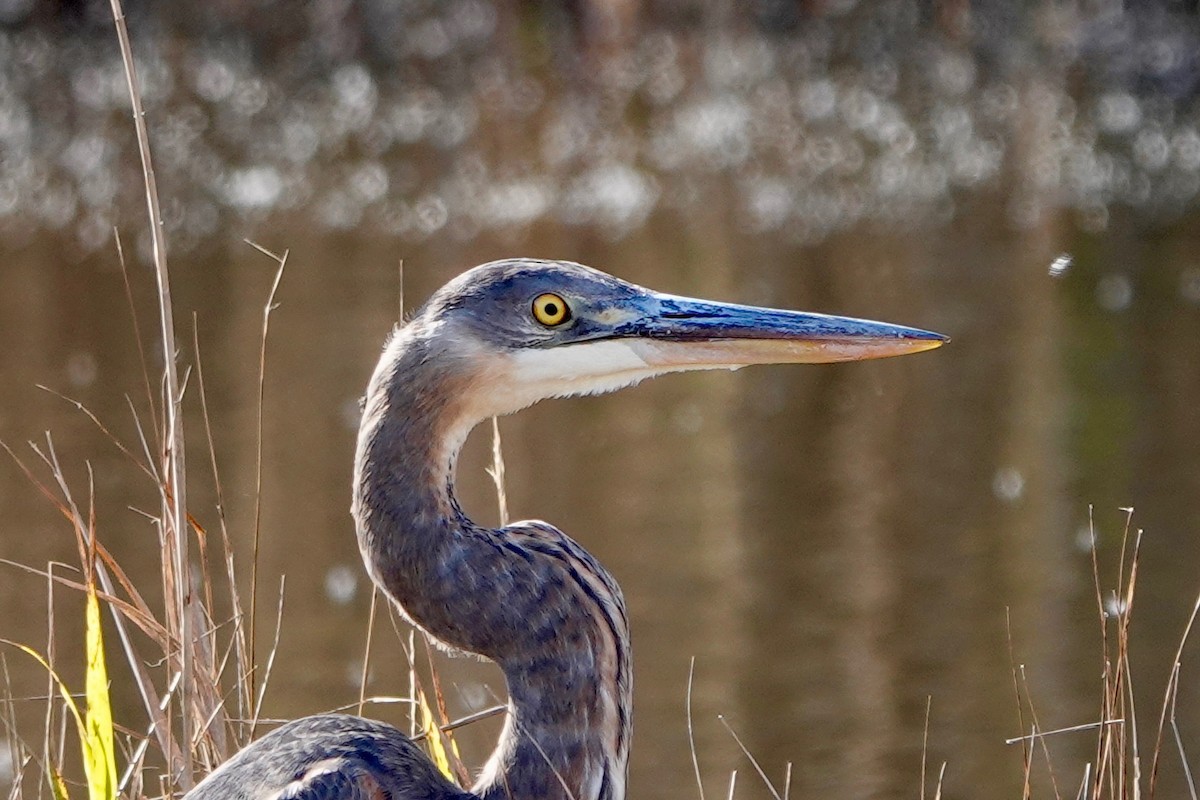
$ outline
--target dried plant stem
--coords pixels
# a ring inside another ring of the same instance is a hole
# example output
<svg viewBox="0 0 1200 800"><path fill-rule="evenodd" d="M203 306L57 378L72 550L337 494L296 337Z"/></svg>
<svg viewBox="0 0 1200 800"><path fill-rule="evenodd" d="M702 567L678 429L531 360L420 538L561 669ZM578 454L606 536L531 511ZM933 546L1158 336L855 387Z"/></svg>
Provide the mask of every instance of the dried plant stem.
<svg viewBox="0 0 1200 800"><path fill-rule="evenodd" d="M167 430L162 455L169 498L163 510L164 522L170 521L164 534L172 551L174 572L174 593L172 598L179 635L179 661L185 697L192 684L190 649L192 640L190 615L186 611L189 601L186 513L186 491L183 426L180 410L182 392L178 376L172 307L166 259L166 244L144 113L130 41L120 0L110 0L129 92L144 180L159 303L164 363L164 417ZM183 769L175 778L185 790L191 786L192 758L191 748L183 747ZM189 703L180 703L181 727L187 737L191 731Z"/></svg>
<svg viewBox="0 0 1200 800"><path fill-rule="evenodd" d="M1063 800L1058 787L1049 750L1044 736L1037 735L1043 730L1032 697L1024 665L1019 665L1018 670L1020 681L1032 721L1031 735L1042 751L1055 800Z"/></svg>
<svg viewBox="0 0 1200 800"><path fill-rule="evenodd" d="M692 709L692 699L695 662L695 655L690 660L685 706L689 746L694 773L697 785L699 800L705 800L704 789L695 742Z"/></svg>
<svg viewBox="0 0 1200 800"><path fill-rule="evenodd" d="M258 692L253 709L253 717L251 723L251 732L253 732L258 723L268 683L278 650L279 640L281 635L286 583L286 576L281 576L279 585L276 622L273 642L267 658L262 680L258 687Z"/></svg>
<svg viewBox="0 0 1200 800"><path fill-rule="evenodd" d="M774 799L775 800L782 800L781 796L772 783L761 766L723 715L718 715L718 719L730 734L739 748L749 761Z"/></svg>
<svg viewBox="0 0 1200 800"><path fill-rule="evenodd" d="M1173 720L1175 700L1178 690L1178 682L1183 653L1194 626L1200 614L1200 596L1198 596L1184 629L1175 656L1172 669L1164 699L1157 731L1155 748L1150 773L1150 783L1147 798L1154 799L1159 771L1159 763L1166 725L1168 718Z"/></svg>
<svg viewBox="0 0 1200 800"><path fill-rule="evenodd" d="M141 330L134 300L122 243L118 229L114 227L113 233L127 301L129 307L135 342L137 347L151 420L151 427L157 434L159 426L150 375Z"/></svg>
<svg viewBox="0 0 1200 800"><path fill-rule="evenodd" d="M492 417L493 440L492 445L492 466L488 471L494 482L497 492L499 517L501 526L507 525L509 521L505 476L505 465L503 456L501 436L497 417Z"/></svg>
<svg viewBox="0 0 1200 800"><path fill-rule="evenodd" d="M924 719L921 760L920 791L919 795L921 800L925 800L926 794L926 782L929 726L932 700L932 695L927 695L927 700Z"/></svg>
<svg viewBox="0 0 1200 800"><path fill-rule="evenodd" d="M255 503L251 574L249 622L249 664L256 665L256 656L257 580L261 524L262 477L266 353L271 311L275 308L275 299L287 262L289 252L285 250L282 255L278 255L256 243L246 240L247 244L276 261L277 269L263 312L263 323L261 332L257 408L257 437L255 487ZM256 677L255 671L250 671L248 693L254 696ZM254 736L255 724L251 723L250 736ZM253 717L257 721L257 710Z"/></svg>
<svg viewBox="0 0 1200 800"><path fill-rule="evenodd" d="M494 705L488 708L466 715L455 720L438 726L439 730L444 733L450 732L482 720L508 713L508 705L503 705ZM413 741L419 741L426 737L419 732Z"/></svg>
<svg viewBox="0 0 1200 800"><path fill-rule="evenodd" d="M1011 609L1006 606L1005 611L1005 627L1011 677L1018 717L1018 729L1022 731L1026 729L1024 718L1024 702L1022 697L1018 675L1018 665L1015 657L1012 630ZM1027 800L1031 795L1032 754L1030 746L1025 743L1032 742L1034 737L1020 737L1014 740L1022 742L1022 759L1024 774L1022 800Z"/></svg>
<svg viewBox="0 0 1200 800"><path fill-rule="evenodd" d="M360 690L356 713L361 717L366 700L366 692L369 675L369 668L374 626L377 610L379 592L378 588L372 585L371 601L361 674L360 679Z"/></svg>
<svg viewBox="0 0 1200 800"><path fill-rule="evenodd" d="M226 508L204 382L197 321L193 317L193 344L201 407L217 502L217 507L232 614L233 629L232 640L238 676L247 676L253 673L247 649L245 621L241 600L237 588L233 549L227 526ZM247 682L238 680L235 694L237 701L237 717L242 720L248 716L253 705L253 698ZM210 614L214 607L210 596L207 601Z"/></svg>
<svg viewBox="0 0 1200 800"><path fill-rule="evenodd" d="M157 735L163 752L169 760L172 770L182 769L182 755L179 749L166 733L166 720L160 708L160 700L141 658L137 653L120 608L115 602L107 601L127 662L131 666L139 694ZM83 540L81 547L86 546L90 552L86 554L81 551L81 562L86 563L98 578L103 593L109 598L115 598L116 594L108 571L103 562L95 557L99 544L96 537L94 516L90 516L86 521L77 506L57 456L52 439L47 432L46 437L46 454L42 457L50 467L62 497L70 510L77 533ZM88 470L91 479L91 467L89 463ZM90 511L94 514L94 503Z"/></svg>

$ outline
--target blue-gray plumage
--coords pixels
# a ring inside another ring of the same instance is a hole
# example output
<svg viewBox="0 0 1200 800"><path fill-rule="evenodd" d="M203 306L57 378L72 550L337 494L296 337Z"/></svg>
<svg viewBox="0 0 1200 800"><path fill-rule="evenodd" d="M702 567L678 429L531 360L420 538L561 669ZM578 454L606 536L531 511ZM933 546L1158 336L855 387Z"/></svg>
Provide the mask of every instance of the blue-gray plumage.
<svg viewBox="0 0 1200 800"><path fill-rule="evenodd" d="M478 526L465 516L454 497L454 469L459 450L469 431L487 417L511 413L545 398L610 391L665 372L771 363L815 363L897 355L938 347L946 338L926 331L854 319L707 302L653 292L575 263L515 259L479 266L448 283L391 336L367 389L355 463L352 510L367 571L410 621L446 647L488 657L500 666L508 683L508 717L496 748L468 796L449 784L401 731L356 717L325 715L291 722L241 751L188 794L187 800L270 798L391 798L395 800L471 797L495 800L623 800L625 793L631 722L631 669L628 622L620 589L610 574L577 543L547 523L526 520L495 530Z"/></svg>
<svg viewBox="0 0 1200 800"><path fill-rule="evenodd" d="M471 800L471 795L455 787L442 775L420 748L390 725L348 715L330 714L301 718L272 731L231 758L186 797L266 800L272 798L299 800L381 800L392 796L415 800ZM392 786L411 787L401 794L392 793Z"/></svg>

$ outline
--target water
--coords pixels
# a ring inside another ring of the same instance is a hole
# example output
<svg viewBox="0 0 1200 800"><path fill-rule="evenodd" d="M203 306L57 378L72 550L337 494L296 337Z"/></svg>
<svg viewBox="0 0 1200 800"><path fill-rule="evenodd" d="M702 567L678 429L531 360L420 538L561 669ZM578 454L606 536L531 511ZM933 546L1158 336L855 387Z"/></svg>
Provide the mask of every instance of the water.
<svg viewBox="0 0 1200 800"><path fill-rule="evenodd" d="M1194 240L1188 63L1169 56L1189 41L1191 22L1107 15L1088 20L1040 19L1033 42L997 8L962 21L923 19L903 3L794 20L657 17L605 24L456 3L442 16L434 6L354 7L347 17L276 21L246 10L227 19L133 20L144 56L168 227L180 334L190 365L194 316L229 528L246 565L253 526L258 337L274 264L239 238L291 253L272 321L266 387L260 626L272 629L277 581L287 574L283 624L266 713L287 718L357 701L369 601L347 510L357 400L402 302L411 307L464 267L513 253L578 260L664 291L878 318L949 333L954 341L934 353L875 363L672 376L611 396L545 403L502 422L511 516L546 518L575 536L614 572L626 592L634 635L636 702L632 797L695 797L684 707L690 659L697 659L691 707L706 794L719 795L739 768L738 797L768 797L718 716L723 715L777 784L793 762L792 796L912 797L919 786L927 701L929 782L946 761L945 797L1019 797L1022 757L1003 740L1021 734L1011 666L1021 664L1044 728L1095 720L1102 667L1087 530L1093 505L1103 587L1114 588L1125 512L1144 530L1132 641L1139 730L1146 751L1179 635L1196 596L1200 540L1200 320ZM84 402L128 445L138 441L125 396L144 411L146 390L108 226L121 225L148 359L156 365L151 276L144 264L138 181L108 29L85 20L72 28L42 18L4 39L2 186L5 265L0 276L0 438L16 447L49 431L78 494L94 469L100 533L151 598L159 552L153 528L127 506L155 510L154 489L78 410L34 387L40 383ZM0 468L0 557L34 566L76 559L69 530L14 466ZM7 567L0 585L0 636L41 645L45 639L45 582ZM504 686L491 666L437 656L454 715L492 704ZM193 514L212 531L218 521L194 374L186 406ZM466 507L481 522L497 520L486 429L470 440L459 479ZM403 695L408 678L397 637L384 621L371 656L371 693ZM1076 787L1093 752L1091 733L1050 740L1059 787ZM1178 721L1185 745L1200 746L1197 666L1185 655ZM60 589L55 612L62 653L80 639L76 596ZM479 764L495 736L495 720L462 734L467 763ZM11 656L15 696L44 692L41 673ZM118 670L113 689L128 725L143 725L133 688ZM1137 64L1113 57L1135 33L1148 43ZM1164 764L1164 797L1183 791L1174 757ZM1083 91L1067 85L1068 66L1089 78ZM403 709L384 705L372 713L402 721ZM1063 253L1070 269L1048 274Z"/></svg>

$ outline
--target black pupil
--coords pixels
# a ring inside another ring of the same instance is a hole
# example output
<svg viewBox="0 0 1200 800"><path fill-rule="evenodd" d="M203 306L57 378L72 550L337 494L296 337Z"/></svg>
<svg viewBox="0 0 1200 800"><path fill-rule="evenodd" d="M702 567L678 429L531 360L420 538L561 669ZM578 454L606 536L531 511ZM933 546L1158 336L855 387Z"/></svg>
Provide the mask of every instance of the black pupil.
<svg viewBox="0 0 1200 800"><path fill-rule="evenodd" d="M547 315L552 317L558 315L559 311L558 307L554 302L549 302L545 304L544 310Z"/></svg>

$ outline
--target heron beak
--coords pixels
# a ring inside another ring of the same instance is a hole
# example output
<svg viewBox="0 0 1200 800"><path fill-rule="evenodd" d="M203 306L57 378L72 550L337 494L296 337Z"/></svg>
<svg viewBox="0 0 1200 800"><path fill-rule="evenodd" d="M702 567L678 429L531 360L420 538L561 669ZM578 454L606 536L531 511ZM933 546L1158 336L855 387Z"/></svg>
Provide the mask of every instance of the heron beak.
<svg viewBox="0 0 1200 800"><path fill-rule="evenodd" d="M949 340L945 335L919 329L854 318L705 301L655 293L656 310L626 324L620 334L650 367L669 371L696 369L729 368L758 364L841 362L889 357L935 349Z"/></svg>

